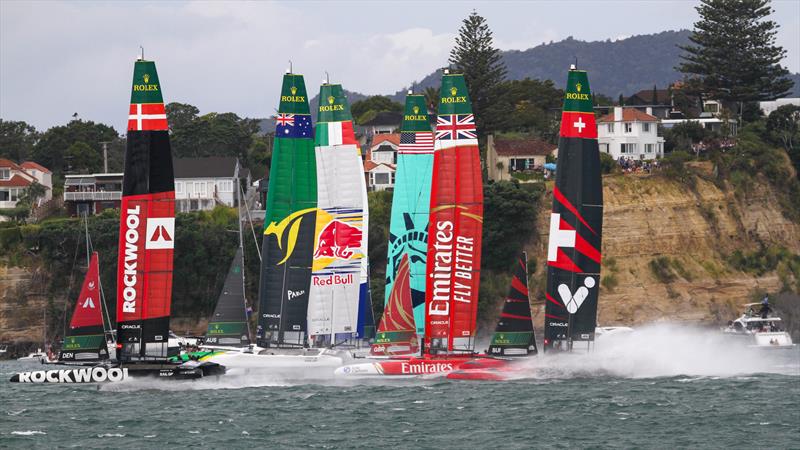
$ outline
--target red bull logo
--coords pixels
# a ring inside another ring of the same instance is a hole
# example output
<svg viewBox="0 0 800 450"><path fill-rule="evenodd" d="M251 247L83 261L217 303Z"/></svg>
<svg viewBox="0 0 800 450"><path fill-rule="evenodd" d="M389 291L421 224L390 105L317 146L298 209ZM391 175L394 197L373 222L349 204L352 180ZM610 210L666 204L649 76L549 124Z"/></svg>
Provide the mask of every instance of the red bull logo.
<svg viewBox="0 0 800 450"><path fill-rule="evenodd" d="M354 254L354 250L360 250L362 241L362 230L345 222L334 220L327 224L319 234L317 248L313 258L337 258L348 259Z"/></svg>

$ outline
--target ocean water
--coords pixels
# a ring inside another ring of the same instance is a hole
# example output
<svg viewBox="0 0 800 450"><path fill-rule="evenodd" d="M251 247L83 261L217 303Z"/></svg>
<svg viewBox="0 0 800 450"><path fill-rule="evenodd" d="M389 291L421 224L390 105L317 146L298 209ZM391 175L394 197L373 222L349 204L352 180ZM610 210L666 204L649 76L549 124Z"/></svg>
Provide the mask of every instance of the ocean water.
<svg viewBox="0 0 800 450"><path fill-rule="evenodd" d="M591 353L530 358L514 380L502 382L453 381L435 377L394 380L322 380L314 384L298 384L288 379L255 379L246 375L196 381L134 381L102 385L27 385L7 382L16 371L40 369L38 363L0 362L0 447L161 448L165 447L284 448L609 448L800 448L800 351L754 351L724 340L716 333L673 327L651 327L628 335L603 338Z"/></svg>

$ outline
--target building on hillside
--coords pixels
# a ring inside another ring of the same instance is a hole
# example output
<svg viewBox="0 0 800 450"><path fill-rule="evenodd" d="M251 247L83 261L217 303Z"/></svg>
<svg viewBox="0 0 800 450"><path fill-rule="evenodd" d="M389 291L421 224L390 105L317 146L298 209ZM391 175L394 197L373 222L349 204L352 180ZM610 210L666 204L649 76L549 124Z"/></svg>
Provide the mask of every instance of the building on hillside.
<svg viewBox="0 0 800 450"><path fill-rule="evenodd" d="M123 177L123 173L97 173L93 174L87 174L65 175L64 191L63 195L65 208L70 216L81 216L87 214L93 215L98 214L107 209L119 208L121 203Z"/></svg>
<svg viewBox="0 0 800 450"><path fill-rule="evenodd" d="M533 138L517 139L510 139L489 135L487 141L487 170L489 179L497 181L511 179L513 173L540 169L544 166L547 156L557 157L558 150L557 145Z"/></svg>
<svg viewBox="0 0 800 450"><path fill-rule="evenodd" d="M400 143L400 135L396 133L390 134L378 134L373 137L372 142L365 155L364 170L368 190L373 191L392 190L394 186L397 158L397 154Z"/></svg>
<svg viewBox="0 0 800 450"><path fill-rule="evenodd" d="M176 211L183 212L212 209L219 204L232 207L238 206L238 192L241 184L240 180L243 173L237 157L198 157L196 158L175 158L173 163L174 167L175 181ZM249 187L252 181L248 178L245 185Z"/></svg>
<svg viewBox="0 0 800 450"><path fill-rule="evenodd" d="M392 133L400 128L403 116L402 112L395 112L383 111L376 114L373 118L360 125L365 131L364 135L371 136Z"/></svg>
<svg viewBox="0 0 800 450"><path fill-rule="evenodd" d="M800 107L800 98L780 98L775 100L769 101L763 101L759 102L759 106L764 115L768 116L779 107L787 105L794 105Z"/></svg>
<svg viewBox="0 0 800 450"><path fill-rule="evenodd" d="M643 112L633 107L615 107L612 113L604 116L597 120L598 132L598 142L600 151L609 154L617 161L621 156L641 160L649 160L663 157L664 148L664 138L658 135L658 129L659 119L647 112Z"/></svg>
<svg viewBox="0 0 800 450"><path fill-rule="evenodd" d="M30 161L26 161L20 164L16 164L11 160L0 158L0 208L15 208L19 198L29 186L35 183L41 184L45 189L45 195L39 199L39 204L52 199L52 175L51 171L35 162Z"/></svg>
<svg viewBox="0 0 800 450"><path fill-rule="evenodd" d="M737 120L733 118L716 117L712 112L704 112L697 118L665 119L660 122L664 129L670 129L677 125L689 122L699 123L705 129L722 134L729 137L737 136L738 130Z"/></svg>
<svg viewBox="0 0 800 450"><path fill-rule="evenodd" d="M638 110L662 119L668 118L671 110L673 109L672 104L671 91L668 89L644 89L625 99L625 106L634 108Z"/></svg>

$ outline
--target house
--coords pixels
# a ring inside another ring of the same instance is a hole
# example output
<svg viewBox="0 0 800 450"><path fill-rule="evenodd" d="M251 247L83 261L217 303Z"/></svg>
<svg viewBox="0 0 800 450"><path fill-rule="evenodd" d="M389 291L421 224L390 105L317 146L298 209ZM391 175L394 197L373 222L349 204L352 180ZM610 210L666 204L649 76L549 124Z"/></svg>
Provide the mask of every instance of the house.
<svg viewBox="0 0 800 450"><path fill-rule="evenodd" d="M378 134L373 137L372 142L365 155L364 170L368 190L373 191L391 190L394 186L397 158L397 154L400 144L400 135L396 133L390 134Z"/></svg>
<svg viewBox="0 0 800 450"><path fill-rule="evenodd" d="M173 164L175 179L176 211L183 212L212 209L218 204L233 207L238 205L240 181L242 170L237 157L198 157L196 158L175 158ZM247 179L246 186L250 186L251 180Z"/></svg>
<svg viewBox="0 0 800 450"><path fill-rule="evenodd" d="M664 119L669 117L669 113L673 109L672 105L671 90L667 89L644 89L625 99L625 106L632 107L638 110L652 115L658 118Z"/></svg>
<svg viewBox="0 0 800 450"><path fill-rule="evenodd" d="M729 136L736 136L738 130L737 119L718 117L710 112L705 112L700 114L700 117L691 119L687 118L673 119L666 119L661 121L661 124L664 129L670 129L677 125L689 122L694 122L699 124L704 128L708 130Z"/></svg>
<svg viewBox="0 0 800 450"><path fill-rule="evenodd" d="M20 164L16 164L11 160L0 158L0 208L12 208L16 207L19 197L28 187L34 183L40 184L45 187L45 193L43 197L38 200L42 203L52 198L52 172L37 163L30 161L26 161Z"/></svg>
<svg viewBox="0 0 800 450"><path fill-rule="evenodd" d="M664 148L664 138L658 135L658 129L659 119L651 114L649 108L645 113L633 107L615 107L612 113L604 116L597 120L598 132L598 142L600 152L608 153L616 160L622 156L642 160L649 160L663 157Z"/></svg>
<svg viewBox="0 0 800 450"><path fill-rule="evenodd" d="M400 112L383 111L378 113L373 117L360 125L364 129L367 136L372 136L382 134L389 134L399 129L404 115Z"/></svg>
<svg viewBox="0 0 800 450"><path fill-rule="evenodd" d="M123 173L95 173L92 174L65 175L64 194L64 206L70 216L81 216L87 214L98 214L106 209L120 208L122 193Z"/></svg>
<svg viewBox="0 0 800 450"><path fill-rule="evenodd" d="M489 135L487 141L487 170L489 179L497 181L511 179L514 172L518 172L539 169L545 164L547 156L557 157L558 146L535 138L515 139L504 138Z"/></svg>

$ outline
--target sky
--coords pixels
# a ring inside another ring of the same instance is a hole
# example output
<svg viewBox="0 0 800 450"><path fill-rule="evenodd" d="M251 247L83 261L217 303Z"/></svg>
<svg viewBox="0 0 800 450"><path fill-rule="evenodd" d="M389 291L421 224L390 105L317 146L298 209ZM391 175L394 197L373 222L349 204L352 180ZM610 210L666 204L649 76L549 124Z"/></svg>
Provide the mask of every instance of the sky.
<svg viewBox="0 0 800 450"><path fill-rule="evenodd" d="M123 133L126 123L133 64L143 45L145 57L156 61L165 101L191 103L205 112L234 112L243 117L267 117L275 112L282 75L292 60L294 72L304 74L310 97L315 94L327 70L331 81L341 83L346 89L367 94L390 94L445 65L462 20L473 10L484 16L493 32L495 45L502 50L525 49L571 36L584 41L615 39L670 30L691 29L697 17L695 0L603 1L566 0L554 1L325 1L259 2L183 1L153 2L40 1L0 0L0 119L25 121L41 130L68 122L76 111L81 119L107 123ZM772 17L780 26L777 42L788 51L784 65L794 72L800 72L800 0L774 0Z"/></svg>

